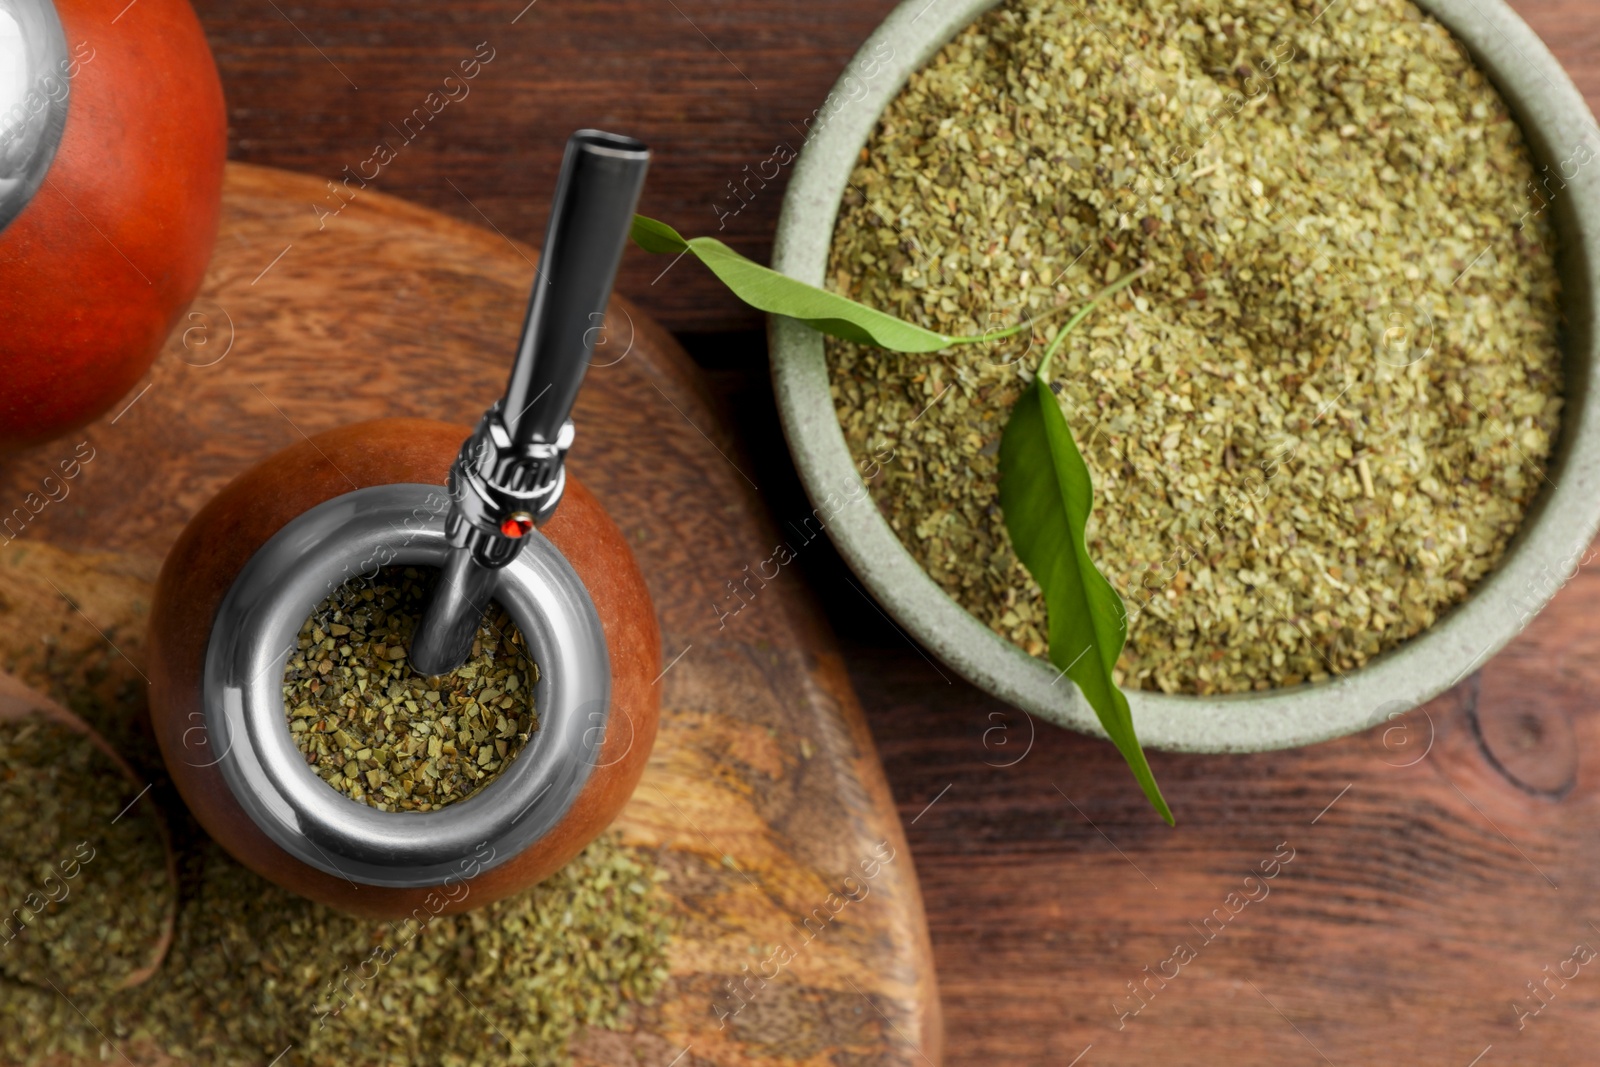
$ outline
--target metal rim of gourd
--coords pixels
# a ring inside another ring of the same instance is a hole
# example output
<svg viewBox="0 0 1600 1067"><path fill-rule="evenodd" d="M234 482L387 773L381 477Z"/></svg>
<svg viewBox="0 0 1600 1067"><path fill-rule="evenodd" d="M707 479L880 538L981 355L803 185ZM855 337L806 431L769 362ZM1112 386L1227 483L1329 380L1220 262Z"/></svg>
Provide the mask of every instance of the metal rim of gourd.
<svg viewBox="0 0 1600 1067"><path fill-rule="evenodd" d="M1497 568L1461 603L1412 639L1338 679L1252 693L1208 697L1129 691L1127 695L1140 740L1148 748L1202 752L1263 751L1301 746L1364 730L1424 703L1467 677L1505 644L1545 605L1587 548L1600 527L1600 394L1590 387L1591 371L1600 361L1594 323L1594 295L1600 291L1600 167L1580 168L1554 202L1566 325L1563 372L1566 400L1548 488L1536 499ZM997 0L904 0L863 44L820 109L787 188L771 261L775 270L812 284L823 285L838 210L850 173L883 111L917 69ZM1101 737L1106 733L1080 694L1055 668L1000 637L946 594L921 568L874 506L839 507L824 523L838 551L886 609L909 633L976 686L1046 721ZM1600 153L1600 131L1582 96L1537 35L1501 0L1416 0L1462 42L1505 99L1527 137L1536 165L1558 163L1583 144ZM770 316L769 334L773 381L781 423L798 471L814 504L866 495L833 405L822 337L796 320ZM1408 736L1404 743L1420 749L1432 739Z"/></svg>
<svg viewBox="0 0 1600 1067"><path fill-rule="evenodd" d="M232 795L259 829L287 853L316 869L352 883L409 889L465 880L507 861L549 833L566 815L600 761L610 709L611 674L605 634L593 602L576 571L548 539L532 531L521 554L502 570L494 596L519 627L541 674L534 691L539 727L500 775L475 795L430 812L384 812L345 796L317 776L291 738L282 693L283 676L305 619L328 594L353 577L372 578L385 564L441 567L451 549L443 528L448 499L438 485L398 484L359 489L321 503L295 518L258 549L239 573L218 609L208 641L202 687L205 735L180 758L199 766L217 765Z"/></svg>
<svg viewBox="0 0 1600 1067"><path fill-rule="evenodd" d="M0 233L25 208L44 181L63 136L70 95L69 60L65 34L54 4L47 0L0 0Z"/></svg>

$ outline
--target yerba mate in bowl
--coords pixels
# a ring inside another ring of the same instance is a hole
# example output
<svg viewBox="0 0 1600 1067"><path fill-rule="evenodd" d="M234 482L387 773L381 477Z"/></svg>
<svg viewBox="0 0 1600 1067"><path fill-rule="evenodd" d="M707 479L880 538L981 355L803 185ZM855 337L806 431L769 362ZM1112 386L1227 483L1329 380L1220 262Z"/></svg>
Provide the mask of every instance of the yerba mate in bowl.
<svg viewBox="0 0 1600 1067"><path fill-rule="evenodd" d="M1095 478L1089 552L1121 591L1131 619L1122 679L1145 744L1194 749L1271 749L1355 731L1449 686L1511 636L1578 561L1598 521L1592 476L1596 418L1588 394L1593 248L1594 176L1580 164L1600 147L1592 119L1552 59L1502 5L1427 5L1473 52L1522 125L1530 152L1492 89L1445 31L1397 1L1336 6L1151 0L1124 4L906 4L862 50L893 50L896 68L808 143L787 200L774 267L944 333L992 329L1082 298L1124 271L1150 272L1061 351L1052 383ZM994 499L995 452L1008 409L1041 357L1027 343L914 358L827 342L774 319L774 376L787 435L814 500L857 478L855 457L894 455L867 487L879 508L848 508L827 524L842 552L902 624L978 684L1054 721L1096 731L1091 714L1053 666L1027 656L1042 651L1038 595L1010 552ZM1133 692L1134 687L1212 694L1277 686L1247 697L1171 696Z"/></svg>
<svg viewBox="0 0 1600 1067"><path fill-rule="evenodd" d="M1098 492L1088 549L1126 601L1129 635L1120 663L1123 687L1206 694L1286 686L1350 671L1429 626L1494 567L1539 485L1559 416L1558 289L1548 215L1505 234L1536 174L1505 106L1444 29L1403 0L1354 5L1314 23L1287 3L1241 6L1219 0L1146 0L1103 6L1092 22L1069 0L1027 0L994 8L917 73L886 111L852 178L835 234L829 269L849 296L950 334L1083 297L1141 263L1152 273L1064 348L1051 377ZM1045 598L1014 552L998 512L1000 430L1040 355L1021 338L952 360L917 360L841 341L828 344L835 403L854 455L893 452L890 475L870 484L876 503L918 562L958 603L1031 654L1045 654ZM1354 42L1395 85L1345 82ZM1399 225L1406 213L1426 213L1430 225Z"/></svg>
<svg viewBox="0 0 1600 1067"><path fill-rule="evenodd" d="M493 604L481 623L468 663L442 676L422 676L408 665L407 649L439 572L411 567L387 567L372 580L352 579L322 601L304 623L285 673L284 702L295 744L322 779L341 793L381 810L428 811L472 796L490 783L515 758L538 725L533 696L540 669L529 657L523 635L503 607Z"/></svg>

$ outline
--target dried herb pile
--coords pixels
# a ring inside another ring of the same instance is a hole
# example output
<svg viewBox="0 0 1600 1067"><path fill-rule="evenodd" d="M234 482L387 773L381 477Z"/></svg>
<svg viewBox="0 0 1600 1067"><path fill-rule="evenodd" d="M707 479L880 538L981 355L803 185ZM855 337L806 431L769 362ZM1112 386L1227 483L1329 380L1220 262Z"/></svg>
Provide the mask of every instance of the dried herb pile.
<svg viewBox="0 0 1600 1067"><path fill-rule="evenodd" d="M410 567L388 567L373 580L351 579L317 606L299 632L298 649L287 665L283 693L293 739L321 778L347 796L384 811L428 811L471 796L492 781L521 750L538 723L533 697L540 670L527 654L522 634L499 604L490 605L466 664L444 676L428 677L411 670L406 657L413 632L425 610L437 572Z"/></svg>
<svg viewBox="0 0 1600 1067"><path fill-rule="evenodd" d="M105 1061L149 1062L159 1054L196 1067L262 1067L281 1054L280 1067L389 1067L565 1064L567 1042L579 1026L615 1026L628 1003L652 999L666 977L664 950L670 927L658 872L648 857L603 836L553 877L524 894L455 917L434 917L423 927L353 919L284 891L240 866L198 834L187 849L176 941L165 964L148 983L121 993L65 999L47 987L0 987L0 1062L39 1065L61 1055Z"/></svg>
<svg viewBox="0 0 1600 1067"><path fill-rule="evenodd" d="M833 241L830 288L939 333L972 335L1084 299L1141 265L1150 272L1060 350L1050 381L1093 476L1088 552L1121 594L1130 616L1119 684L1171 692L1215 693L1290 685L1347 671L1427 627L1494 568L1539 486L1560 415L1558 286L1549 213L1527 191L1537 175L1504 102L1448 33L1405 0L1250 2L1243 0L1013 0L983 16L915 75L885 113L852 177ZM895 457L869 490L909 550L948 593L994 629L1036 655L1046 654L1045 601L1012 549L999 504L998 451L1007 416L1037 370L1049 326L1034 338L913 357L830 338L827 345L836 408L854 454Z"/></svg>
<svg viewBox="0 0 1600 1067"><path fill-rule="evenodd" d="M152 963L177 891L168 876L165 848L150 803L132 804L141 792L86 736L40 716L0 722L0 977L33 985L56 998L52 983L71 996L115 987Z"/></svg>
<svg viewBox="0 0 1600 1067"><path fill-rule="evenodd" d="M626 1025L631 1011L656 996L666 978L671 904L653 855L604 834L557 874L523 894L460 915L407 924L355 919L293 895L242 867L207 837L182 806L148 730L140 730L147 685L127 658L106 656L107 639L140 658L150 577L95 570L97 631L40 574L74 590L86 583L82 562L46 545L5 553L12 604L0 604L0 624L31 627L6 647L36 647L38 627L52 626L42 651L3 665L73 709L109 738L154 789L111 828L120 834L138 815L148 828L149 797L157 797L168 818L179 860L176 933L167 958L147 982L130 989L109 992L103 979L119 973L95 944L96 988L64 990L71 1002L43 983L0 979L0 1062L11 1067L58 1067L61 1063L180 1063L197 1067L498 1067L505 1063L550 1067L568 1063L567 1044L579 1028ZM87 756L94 780L50 794L25 783L38 767L62 765L48 745L17 747L0 731L0 880L26 892L35 886L19 857L73 859L73 825L100 815L108 823L136 793L94 753ZM111 837L83 866L60 913L62 945L83 945L101 938L93 910L73 911L92 877L166 868L153 850L135 862ZM142 893L124 879L114 901L124 931L141 912ZM58 856L36 845L58 826L65 849ZM76 957L47 960L57 985ZM48 795L61 798L58 809L41 805ZM120 793L114 806L95 789ZM22 600L38 584L37 604Z"/></svg>

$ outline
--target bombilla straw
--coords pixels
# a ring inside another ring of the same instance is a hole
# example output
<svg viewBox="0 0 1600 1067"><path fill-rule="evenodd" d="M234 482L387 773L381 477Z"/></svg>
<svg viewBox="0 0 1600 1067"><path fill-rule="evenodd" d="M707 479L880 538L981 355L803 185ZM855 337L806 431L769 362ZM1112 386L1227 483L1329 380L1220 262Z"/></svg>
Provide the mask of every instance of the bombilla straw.
<svg viewBox="0 0 1600 1067"><path fill-rule="evenodd" d="M449 481L451 504L445 527L452 549L411 645L411 667L424 675L444 674L464 664L495 587L500 569L516 558L528 533L553 515L565 486L564 456L575 434L569 417L598 337L649 160L648 148L634 139L596 130L579 130L568 141L518 348L504 398L488 410L452 466Z"/></svg>

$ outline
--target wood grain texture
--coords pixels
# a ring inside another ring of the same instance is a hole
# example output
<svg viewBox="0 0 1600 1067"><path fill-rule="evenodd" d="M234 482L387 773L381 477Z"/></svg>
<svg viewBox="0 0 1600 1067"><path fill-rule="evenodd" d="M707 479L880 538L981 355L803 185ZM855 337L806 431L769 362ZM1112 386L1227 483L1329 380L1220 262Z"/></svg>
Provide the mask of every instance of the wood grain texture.
<svg viewBox="0 0 1600 1067"><path fill-rule="evenodd" d="M1582 688L1596 652L1593 628L1561 631L1562 615L1592 615L1600 603L1600 577L1587 573L1550 615L1474 682L1430 706L1358 737L1301 751L1241 757L1152 756L1152 765L1179 820L1169 831L1145 809L1119 760L1107 747L1040 726L1031 741L1029 720L959 683L945 687L918 660L882 652L858 657L854 673L908 820L926 895L955 1063L1067 1063L1091 1045L1088 1064L1249 1064L1468 1063L1493 1044L1485 1063L1587 1064L1600 1034L1600 984L1572 980L1524 1027L1514 1004L1538 1008L1525 983L1542 981L1583 943L1600 949L1593 905L1600 875L1589 844L1600 816L1591 772L1600 732ZM1502 772L1479 730L1490 713L1518 721L1523 745L1559 761L1564 740L1575 748L1581 773L1565 796L1534 792ZM1259 876L1280 846L1294 856L1270 882ZM1181 944L1197 957L1179 967L1170 961Z"/></svg>
<svg viewBox="0 0 1600 1067"><path fill-rule="evenodd" d="M333 180L370 157L376 141L389 138L481 41L495 51L464 99L443 108L373 180L373 187L538 245L565 138L583 124L611 127L643 139L656 153L640 210L694 233L716 233L740 251L766 263L789 168L735 198L728 186L759 170L780 143L799 149L806 124L863 40L895 6L895 0L462 0L443 7L394 4L381 0L264 4L251 0L195 0L224 80L234 159L279 166ZM763 322L696 266L682 263L656 284L662 262L636 256L624 265L618 288L672 330L702 332L759 328ZM1600 89L1600 34L1590 0L1510 0L1567 66L1585 93ZM720 230L716 208L737 211Z"/></svg>
<svg viewBox="0 0 1600 1067"><path fill-rule="evenodd" d="M223 75L232 132L232 158L284 167L335 181L370 157L377 140L397 143L396 157L371 183L378 189L539 245L564 141L576 127L599 126L641 137L655 153L640 211L671 221L689 233L714 233L765 263L788 169L736 199L730 190L784 144L798 150L808 121L859 44L893 6L892 0L847 3L794 0L737 3L726 0L459 0L443 6L356 0L325 4L201 0L196 4ZM672 329L708 330L758 327L761 318L737 302L706 272L686 262L652 285L666 261L637 255L624 264L618 288ZM404 122L483 41L494 52L462 99L450 103L422 128ZM737 211L721 228L714 206ZM319 190L303 206L335 203Z"/></svg>
<svg viewBox="0 0 1600 1067"><path fill-rule="evenodd" d="M837 653L797 584L767 587L725 628L712 606L776 541L703 398L692 364L666 333L620 299L574 415L581 431L570 466L622 528L649 581L666 653L660 733L642 785L617 824L627 841L657 850L682 928L671 950L669 987L628 1033L590 1035L580 1043L580 1063L713 1065L938 1063L939 1008L916 881L881 770ZM527 251L490 232L368 192L322 229L303 206L316 180L233 164L227 180L220 249L190 320L129 406L71 439L16 456L0 467L0 500L24 508L0 553L0 658L30 682L70 693L104 722L142 681L142 635L153 569L188 518L233 476L263 457L327 428L377 415L433 417L468 425L502 389L534 268ZM721 1026L712 1005L741 1003L725 992L783 943L795 954ZM125 745L137 749L144 725L113 721ZM86 456L67 479L61 456ZM844 903L845 878L861 899Z"/></svg>

